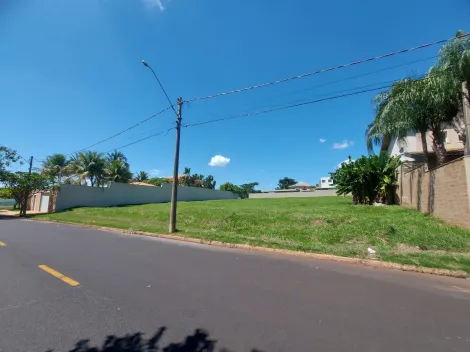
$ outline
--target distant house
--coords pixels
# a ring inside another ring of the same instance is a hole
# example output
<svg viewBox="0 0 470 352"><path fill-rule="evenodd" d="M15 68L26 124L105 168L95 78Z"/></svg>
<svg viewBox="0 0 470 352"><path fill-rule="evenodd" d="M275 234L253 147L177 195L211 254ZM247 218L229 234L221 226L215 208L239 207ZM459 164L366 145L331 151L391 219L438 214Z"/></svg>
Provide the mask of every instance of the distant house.
<svg viewBox="0 0 470 352"><path fill-rule="evenodd" d="M318 189L334 189L335 187L334 182L331 177L321 177L318 183Z"/></svg>
<svg viewBox="0 0 470 352"><path fill-rule="evenodd" d="M314 189L315 189L315 187L307 183L301 182L299 183L297 183L291 186L289 186L289 189L293 189L299 191L310 191Z"/></svg>
<svg viewBox="0 0 470 352"><path fill-rule="evenodd" d="M389 141L384 141L382 144L381 150L387 150L389 154L393 156L400 155L402 161L409 162L424 162L424 157L421 139L421 133L415 133L410 131L402 140L394 137ZM452 127L444 126L444 142L447 154L445 162L448 162L458 158L464 155L464 146L457 133ZM430 168L437 164L436 155L432 143L432 134L429 130L426 134L428 153L428 161Z"/></svg>

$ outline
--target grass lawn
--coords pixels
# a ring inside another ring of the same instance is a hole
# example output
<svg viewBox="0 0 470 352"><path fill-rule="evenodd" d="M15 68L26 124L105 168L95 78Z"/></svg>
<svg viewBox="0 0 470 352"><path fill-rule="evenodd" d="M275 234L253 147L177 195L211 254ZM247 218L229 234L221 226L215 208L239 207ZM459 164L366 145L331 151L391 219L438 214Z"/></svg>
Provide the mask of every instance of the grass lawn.
<svg viewBox="0 0 470 352"><path fill-rule="evenodd" d="M470 232L446 224L440 220L406 208L396 206L384 207L352 206L350 198L334 197L312 198L256 199L195 202L182 202L178 204L177 226L179 235L236 244L244 243L252 245L310 252L325 253L351 257L367 257L367 247L375 249L382 260L399 263L419 265L436 268L463 270L470 274ZM35 218L158 233L168 233L169 204L149 204L145 205L101 208L77 208L59 213L39 215Z"/></svg>

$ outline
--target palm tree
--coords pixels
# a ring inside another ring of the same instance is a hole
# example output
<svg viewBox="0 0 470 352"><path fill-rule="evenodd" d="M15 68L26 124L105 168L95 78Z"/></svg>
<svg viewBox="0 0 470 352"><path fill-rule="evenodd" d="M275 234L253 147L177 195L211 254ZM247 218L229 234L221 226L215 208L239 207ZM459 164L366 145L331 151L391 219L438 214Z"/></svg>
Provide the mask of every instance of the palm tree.
<svg viewBox="0 0 470 352"><path fill-rule="evenodd" d="M88 180L91 186L97 186L104 185L105 177L105 171L106 161L102 153L89 151L86 151L75 154L70 161L70 170L78 179L79 184L83 184L83 182Z"/></svg>
<svg viewBox="0 0 470 352"><path fill-rule="evenodd" d="M122 160L119 159L115 160L106 162L105 170L106 180L114 182L123 183L128 183L132 178L132 174L127 163Z"/></svg>
<svg viewBox="0 0 470 352"><path fill-rule="evenodd" d="M127 163L127 158L123 153L116 150L114 150L114 151L107 154L106 159L109 161L114 161L119 160L125 162L123 163Z"/></svg>
<svg viewBox="0 0 470 352"><path fill-rule="evenodd" d="M216 185L216 181L215 181L213 176L211 175L209 175L203 179L203 184L204 188L211 189L215 189Z"/></svg>
<svg viewBox="0 0 470 352"><path fill-rule="evenodd" d="M444 123L450 123L457 114L458 110L458 93L452 84L451 78L442 69L434 68L421 79L414 79L408 78L394 83L389 91L377 95L374 99L376 106L376 117L366 130L367 147L371 151L373 146L390 140L392 136L402 140L409 131L420 133L425 162L428 163L428 152L426 136L427 131L431 130L433 146L436 153L438 166L445 161L446 152L443 140L444 133L442 129Z"/></svg>
<svg viewBox="0 0 470 352"><path fill-rule="evenodd" d="M69 161L65 155L61 154L54 154L47 157L42 163L42 169L41 167L42 172L51 176L57 178L57 182L60 184L62 180L62 176L67 176L69 173Z"/></svg>
<svg viewBox="0 0 470 352"><path fill-rule="evenodd" d="M439 68L447 69L454 78L456 84L460 86L464 82L466 82L468 91L470 91L470 36L461 37L466 34L464 31L459 30L456 34L456 39L443 46L440 51L438 60L436 66Z"/></svg>
<svg viewBox="0 0 470 352"><path fill-rule="evenodd" d="M458 135L460 140L465 146L467 149L466 141L467 137L466 135L465 124L463 116L463 110L464 104L470 104L470 98L468 94L470 90L470 37L461 37L465 32L459 30L455 36L460 38L451 41L442 47L436 66L446 71L451 76L454 81L454 83L460 91L459 100L460 98L460 109L456 116L452 122L453 128ZM466 86L467 93L463 90L464 83ZM466 150L464 154L469 154L470 150Z"/></svg>
<svg viewBox="0 0 470 352"><path fill-rule="evenodd" d="M183 177L181 183L184 186L191 186L193 182L191 175L191 168L186 167L184 168Z"/></svg>
<svg viewBox="0 0 470 352"><path fill-rule="evenodd" d="M135 175L134 180L134 181L139 182L143 182L150 179L148 178L150 178L148 173L144 171L141 171Z"/></svg>

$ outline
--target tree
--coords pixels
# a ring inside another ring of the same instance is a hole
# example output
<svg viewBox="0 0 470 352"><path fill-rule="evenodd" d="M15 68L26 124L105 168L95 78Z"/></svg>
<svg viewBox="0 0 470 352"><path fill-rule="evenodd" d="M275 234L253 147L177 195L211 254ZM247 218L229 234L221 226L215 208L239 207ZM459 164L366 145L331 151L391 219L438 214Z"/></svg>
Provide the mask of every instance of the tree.
<svg viewBox="0 0 470 352"><path fill-rule="evenodd" d="M185 167L183 173L183 177L181 181L181 184L184 186L191 186L192 184L191 172L191 168Z"/></svg>
<svg viewBox="0 0 470 352"><path fill-rule="evenodd" d="M159 187L163 184L170 183L170 181L166 178L161 178L155 177L157 178L151 178L143 182Z"/></svg>
<svg viewBox="0 0 470 352"><path fill-rule="evenodd" d="M447 70L454 79L460 90L462 82L466 82L467 89L470 93L470 36L462 37L466 32L459 30L456 34L457 39L450 41L441 48L437 62L436 67ZM470 101L468 95L466 100Z"/></svg>
<svg viewBox="0 0 470 352"><path fill-rule="evenodd" d="M283 177L285 178L279 180L277 189L281 190L284 189L288 189L290 185L291 186L297 183L297 182L295 179L287 177Z"/></svg>
<svg viewBox="0 0 470 352"><path fill-rule="evenodd" d="M451 77L441 69L433 68L422 79L414 79L408 78L394 83L389 91L377 95L374 99L376 106L376 116L373 122L368 127L366 131L367 147L372 152L373 144L377 145L390 140L392 136L402 139L410 132L420 132L423 151L425 162L428 162L428 152L426 136L428 129L431 133L433 148L436 153L438 166L445 161L446 153L444 139L443 125L450 123L456 116L459 108L458 91L452 81Z"/></svg>
<svg viewBox="0 0 470 352"><path fill-rule="evenodd" d="M70 161L70 170L78 179L79 184L83 184L84 182L88 181L92 187L97 186L104 185L105 178L106 160L102 153L89 151L86 151L75 154Z"/></svg>
<svg viewBox="0 0 470 352"><path fill-rule="evenodd" d="M105 175L105 179L108 181L122 183L128 183L132 178L132 173L129 169L129 165L121 159L117 159L112 161L108 160L104 169Z"/></svg>
<svg viewBox="0 0 470 352"><path fill-rule="evenodd" d="M224 191L228 191L232 192L236 194L241 198L246 198L247 195L245 191L238 186L233 184L229 182L226 182L220 186L220 190Z"/></svg>
<svg viewBox="0 0 470 352"><path fill-rule="evenodd" d="M141 171L135 175L134 180L134 181L139 182L143 182L149 180L149 178L150 178L148 173L144 171Z"/></svg>
<svg viewBox="0 0 470 352"><path fill-rule="evenodd" d="M397 185L397 169L402 163L399 156L390 157L386 151L382 151L379 155L375 155L363 156L353 162L350 158L348 163L342 163L341 167L334 172L330 173L336 185L336 191L338 195L345 195L352 194L354 204L373 204L378 197L387 204L394 204L394 196Z"/></svg>
<svg viewBox="0 0 470 352"><path fill-rule="evenodd" d="M41 171L45 174L57 179L57 183L60 184L62 180L62 176L68 176L70 173L69 165L69 161L65 155L61 154L54 154L49 156L42 162L42 166Z"/></svg>
<svg viewBox="0 0 470 352"><path fill-rule="evenodd" d="M216 185L216 181L215 181L213 176L211 175L209 175L203 179L202 182L204 188L211 189L215 189Z"/></svg>
<svg viewBox="0 0 470 352"><path fill-rule="evenodd" d="M459 98L460 104L458 113L452 122L452 126L458 135L461 142L466 146L466 139L467 139L464 120L463 117L463 106L470 103L470 98L468 94L470 90L470 37L460 37L466 33L462 31L458 31L456 34L457 39L449 42L442 47L440 51L436 66L449 74L460 93ZM464 93L463 87L464 81L467 89L467 94ZM466 154L470 153L470 151L466 150Z"/></svg>
<svg viewBox="0 0 470 352"><path fill-rule="evenodd" d="M127 164L127 166L129 166L127 158L123 153L116 150L114 150L114 151L107 154L106 159L111 162L113 161L117 161L118 160L123 162Z"/></svg>
<svg viewBox="0 0 470 352"><path fill-rule="evenodd" d="M0 181L2 181L2 175L6 170L6 168L11 166L14 162L15 163L20 160L20 157L15 150L12 149L5 146L0 146Z"/></svg>
<svg viewBox="0 0 470 352"><path fill-rule="evenodd" d="M50 176L43 174L36 173L18 172L12 173L7 171L4 176L5 176L3 181L12 198L15 199L16 203L20 205L20 216L26 215L26 207L25 200L29 200L31 194L51 189L52 184L52 180Z"/></svg>
<svg viewBox="0 0 470 352"><path fill-rule="evenodd" d="M261 193L261 191L255 189L256 186L260 186L258 182L253 182L251 183L243 184L239 186L245 193L247 198L249 193Z"/></svg>

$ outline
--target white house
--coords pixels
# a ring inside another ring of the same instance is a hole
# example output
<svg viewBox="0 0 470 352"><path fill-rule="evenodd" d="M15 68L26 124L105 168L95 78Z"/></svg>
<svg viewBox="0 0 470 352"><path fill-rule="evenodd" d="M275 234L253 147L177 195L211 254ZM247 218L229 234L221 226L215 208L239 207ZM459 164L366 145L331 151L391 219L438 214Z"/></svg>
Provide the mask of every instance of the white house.
<svg viewBox="0 0 470 352"><path fill-rule="evenodd" d="M321 177L318 183L318 189L334 189L335 187L333 180L332 181L331 177Z"/></svg>

